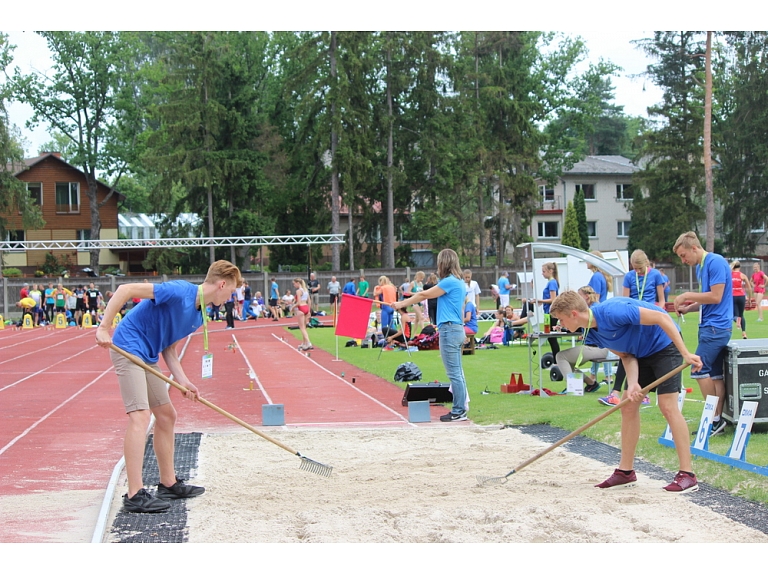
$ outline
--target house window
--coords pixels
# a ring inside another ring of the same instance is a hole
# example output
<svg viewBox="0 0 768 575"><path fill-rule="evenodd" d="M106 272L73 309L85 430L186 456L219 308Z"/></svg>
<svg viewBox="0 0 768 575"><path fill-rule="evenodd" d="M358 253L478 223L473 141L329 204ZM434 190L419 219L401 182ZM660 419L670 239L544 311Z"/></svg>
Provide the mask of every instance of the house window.
<svg viewBox="0 0 768 575"><path fill-rule="evenodd" d="M585 200L596 200L595 193L595 184L576 184L575 189L576 187L576 192L582 191L584 195Z"/></svg>
<svg viewBox="0 0 768 575"><path fill-rule="evenodd" d="M592 238L596 238L597 237L596 228L596 221L588 221L586 222L587 226L587 229L588 237Z"/></svg>
<svg viewBox="0 0 768 575"><path fill-rule="evenodd" d="M8 242L25 242L25 230L7 230L5 236L6 236L5 240ZM17 248L7 250L15 252L19 251L24 251L23 249Z"/></svg>
<svg viewBox="0 0 768 575"><path fill-rule="evenodd" d="M616 200L633 200L633 190L631 184L616 184Z"/></svg>
<svg viewBox="0 0 768 575"><path fill-rule="evenodd" d="M82 229L77 231L77 241L86 241L91 239L91 229ZM78 248L78 251L84 252L89 250L84 248Z"/></svg>
<svg viewBox="0 0 768 575"><path fill-rule="evenodd" d="M76 182L57 182L55 190L56 196L56 213L80 213L79 190L79 184Z"/></svg>
<svg viewBox="0 0 768 575"><path fill-rule="evenodd" d="M618 237L628 237L630 229L631 221L618 221L617 232Z"/></svg>
<svg viewBox="0 0 768 575"><path fill-rule="evenodd" d="M34 183L29 182L25 184L33 203L41 207L43 203L42 183L38 182Z"/></svg>
<svg viewBox="0 0 768 575"><path fill-rule="evenodd" d="M539 192L541 196L542 201L546 201L549 202L554 201L554 188L549 187L546 185L539 185Z"/></svg>
<svg viewBox="0 0 768 575"><path fill-rule="evenodd" d="M545 222L538 222L538 238L559 238L559 222L556 221L552 222L543 221Z"/></svg>

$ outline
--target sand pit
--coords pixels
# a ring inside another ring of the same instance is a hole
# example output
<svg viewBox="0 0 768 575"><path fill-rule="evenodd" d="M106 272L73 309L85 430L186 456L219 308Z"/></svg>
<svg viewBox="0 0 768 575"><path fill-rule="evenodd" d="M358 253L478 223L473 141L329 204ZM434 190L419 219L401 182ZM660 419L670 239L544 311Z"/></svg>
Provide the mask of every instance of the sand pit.
<svg viewBox="0 0 768 575"><path fill-rule="evenodd" d="M548 445L516 430L443 425L415 429L271 430L267 433L315 460L334 466L332 477L325 478L299 470L300 459L252 434L205 435L200 448L198 473L194 481L207 487L206 495L188 502L189 542L365 542L370 543L489 542L622 543L645 542L692 542L697 543L768 542L766 535L693 503L689 496L668 494L660 489L669 481L654 480L640 473L637 487L604 492L593 488L613 471L611 466L558 449L511 477L504 486L477 487L476 475L501 476Z"/></svg>

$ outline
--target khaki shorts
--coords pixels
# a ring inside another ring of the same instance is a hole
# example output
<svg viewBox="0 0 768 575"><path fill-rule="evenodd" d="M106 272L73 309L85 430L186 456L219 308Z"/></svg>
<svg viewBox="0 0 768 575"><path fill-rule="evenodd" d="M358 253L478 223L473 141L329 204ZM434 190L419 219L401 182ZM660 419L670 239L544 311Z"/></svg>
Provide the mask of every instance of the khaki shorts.
<svg viewBox="0 0 768 575"><path fill-rule="evenodd" d="M110 350L110 356L115 368L124 405L127 413L139 410L146 410L170 403L170 399L168 391L168 384L163 380L148 372L117 352ZM149 366L158 370L157 363Z"/></svg>

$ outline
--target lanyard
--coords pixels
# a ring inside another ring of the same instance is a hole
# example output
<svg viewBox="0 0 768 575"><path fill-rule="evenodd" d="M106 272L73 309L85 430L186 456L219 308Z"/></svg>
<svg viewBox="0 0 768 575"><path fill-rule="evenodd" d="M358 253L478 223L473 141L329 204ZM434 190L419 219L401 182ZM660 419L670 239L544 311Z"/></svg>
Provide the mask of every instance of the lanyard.
<svg viewBox="0 0 768 575"><path fill-rule="evenodd" d="M705 259L708 254L707 252L704 252L702 256L701 261L699 265L699 269L697 272L697 278L699 282L699 286L700 292L703 292L703 285L702 281L703 273L703 268Z"/></svg>
<svg viewBox="0 0 768 575"><path fill-rule="evenodd" d="M208 349L208 342L207 319L206 306L204 301L203 290L203 285L201 284L198 291L201 311L204 337L204 349L207 353Z"/></svg>
<svg viewBox="0 0 768 575"><path fill-rule="evenodd" d="M637 293L638 300L642 301L645 289L645 288L649 273L649 269L646 267L642 288L642 292L639 283L639 276L636 271L636 283L638 294Z"/></svg>
<svg viewBox="0 0 768 575"><path fill-rule="evenodd" d="M574 368L576 368L581 364L582 358L582 354L584 345L586 345L586 341L593 319L593 315L591 309L589 309L589 321L584 333L583 340L584 344L580 347L579 355L575 364L574 363Z"/></svg>

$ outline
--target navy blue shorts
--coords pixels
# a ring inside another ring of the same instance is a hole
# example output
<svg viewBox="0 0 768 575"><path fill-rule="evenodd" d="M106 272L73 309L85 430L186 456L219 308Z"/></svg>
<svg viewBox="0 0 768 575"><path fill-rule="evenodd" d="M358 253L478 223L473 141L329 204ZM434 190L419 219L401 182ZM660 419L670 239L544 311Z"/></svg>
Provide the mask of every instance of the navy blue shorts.
<svg viewBox="0 0 768 575"><path fill-rule="evenodd" d="M701 359L703 364L702 368L699 372L690 374L693 379L710 378L714 380L719 380L723 379L724 367L724 363L727 352L727 347L732 335L731 329L707 327L699 326L698 341L698 345L696 353Z"/></svg>

